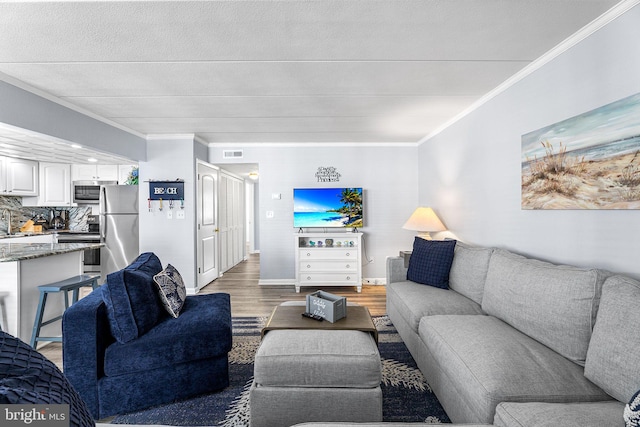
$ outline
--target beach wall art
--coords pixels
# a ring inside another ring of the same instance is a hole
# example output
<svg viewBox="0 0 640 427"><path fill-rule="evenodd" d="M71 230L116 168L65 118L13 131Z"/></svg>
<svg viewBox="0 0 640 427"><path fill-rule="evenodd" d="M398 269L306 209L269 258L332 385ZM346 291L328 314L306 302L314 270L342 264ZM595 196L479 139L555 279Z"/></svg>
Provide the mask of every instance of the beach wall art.
<svg viewBox="0 0 640 427"><path fill-rule="evenodd" d="M521 179L521 209L640 209L640 93L639 93L526 134L522 136Z"/></svg>

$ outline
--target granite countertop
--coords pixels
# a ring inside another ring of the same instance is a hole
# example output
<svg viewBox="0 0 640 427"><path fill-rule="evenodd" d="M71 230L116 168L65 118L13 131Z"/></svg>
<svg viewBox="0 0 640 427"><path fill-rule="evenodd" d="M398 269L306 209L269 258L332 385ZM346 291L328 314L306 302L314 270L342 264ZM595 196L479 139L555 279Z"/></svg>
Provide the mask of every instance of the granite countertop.
<svg viewBox="0 0 640 427"><path fill-rule="evenodd" d="M96 249L104 246L104 243L27 243L0 243L0 262L9 262L22 261L42 257L61 254L89 249Z"/></svg>
<svg viewBox="0 0 640 427"><path fill-rule="evenodd" d="M0 233L0 240L5 239L9 239L18 237L39 236L45 235L64 234L84 234L91 235L97 233L91 233L87 231L73 230L64 229L60 230L47 230L40 232L31 232L33 231L25 232L20 232L14 233L10 235L4 233Z"/></svg>

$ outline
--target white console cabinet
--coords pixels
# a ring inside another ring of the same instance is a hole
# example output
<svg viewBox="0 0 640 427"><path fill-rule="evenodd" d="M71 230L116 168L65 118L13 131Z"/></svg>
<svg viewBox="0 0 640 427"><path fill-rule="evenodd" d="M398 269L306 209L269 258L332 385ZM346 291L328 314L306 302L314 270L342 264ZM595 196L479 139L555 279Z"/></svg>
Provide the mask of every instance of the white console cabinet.
<svg viewBox="0 0 640 427"><path fill-rule="evenodd" d="M304 286L320 289L333 286L356 286L359 293L362 289L362 233L355 233L348 232L344 233L295 233L296 257L296 279L295 284L296 292L300 292L300 288Z"/></svg>

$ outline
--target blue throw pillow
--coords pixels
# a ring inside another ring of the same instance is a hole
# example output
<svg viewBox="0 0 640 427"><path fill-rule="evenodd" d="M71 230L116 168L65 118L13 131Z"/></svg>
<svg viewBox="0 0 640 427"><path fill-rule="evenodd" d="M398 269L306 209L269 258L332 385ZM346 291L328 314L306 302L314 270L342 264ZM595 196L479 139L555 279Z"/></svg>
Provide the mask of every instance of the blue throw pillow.
<svg viewBox="0 0 640 427"><path fill-rule="evenodd" d="M431 240L426 240L416 236L414 241L413 250L410 259L407 274L407 279L418 283L432 286L444 289L448 289L449 279L449 275L453 259L456 240L435 241Z"/></svg>
<svg viewBox="0 0 640 427"><path fill-rule="evenodd" d="M158 295L156 291L156 287L153 276L162 270L162 266L157 256L150 252L142 254L128 266L123 269L108 275L106 283L102 288L102 294L107 310L111 333L118 342L125 343L133 340L141 336L155 326L165 313Z"/></svg>
<svg viewBox="0 0 640 427"><path fill-rule="evenodd" d="M95 423L87 406L57 366L27 344L12 336L0 331L0 404L29 404L40 405L65 404L69 405L69 427L93 427Z"/></svg>
<svg viewBox="0 0 640 427"><path fill-rule="evenodd" d="M623 415L627 427L640 427L640 390L634 394L629 403L625 407Z"/></svg>

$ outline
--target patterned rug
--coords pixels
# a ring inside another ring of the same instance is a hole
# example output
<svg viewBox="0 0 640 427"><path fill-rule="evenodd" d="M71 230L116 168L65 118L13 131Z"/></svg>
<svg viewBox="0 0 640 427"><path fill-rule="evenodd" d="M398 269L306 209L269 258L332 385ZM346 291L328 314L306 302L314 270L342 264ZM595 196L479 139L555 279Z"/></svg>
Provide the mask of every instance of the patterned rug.
<svg viewBox="0 0 640 427"><path fill-rule="evenodd" d="M230 386L222 391L125 415L118 416L111 420L111 424L159 424L179 426L207 426L244 427L249 425L249 389L252 382L254 356L260 342L260 331L267 318L240 318L233 318L234 345L230 355ZM383 420L398 422L423 422L427 423L450 422L448 418L387 316L374 317L374 322L379 332L379 348L382 364Z"/></svg>

